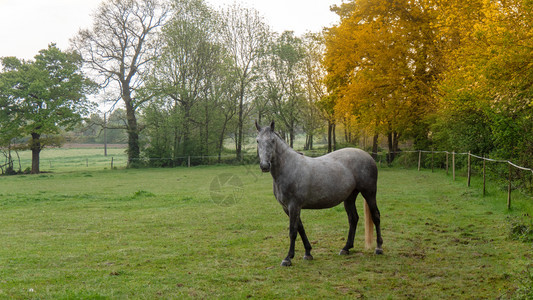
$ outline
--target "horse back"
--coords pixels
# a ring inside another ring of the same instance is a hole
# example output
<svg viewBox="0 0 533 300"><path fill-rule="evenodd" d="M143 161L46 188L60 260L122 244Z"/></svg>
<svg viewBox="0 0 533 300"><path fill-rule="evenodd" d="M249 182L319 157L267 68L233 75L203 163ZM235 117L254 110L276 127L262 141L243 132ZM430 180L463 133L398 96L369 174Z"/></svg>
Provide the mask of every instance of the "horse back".
<svg viewBox="0 0 533 300"><path fill-rule="evenodd" d="M376 191L377 179L378 172L376 163L372 157L366 152L360 149L354 148L344 148L330 153L321 157L324 159L334 160L342 164L346 168L350 170L354 177L356 182L356 189L361 192L366 191Z"/></svg>
<svg viewBox="0 0 533 300"><path fill-rule="evenodd" d="M364 151L353 148L345 148L317 158L312 158L297 154L286 160L282 171L278 176L274 176L273 188L276 198L286 210L291 203L295 203L302 208L313 209L329 208L335 206L344 201L356 190L363 193L376 191L377 173L377 168L373 159Z"/></svg>

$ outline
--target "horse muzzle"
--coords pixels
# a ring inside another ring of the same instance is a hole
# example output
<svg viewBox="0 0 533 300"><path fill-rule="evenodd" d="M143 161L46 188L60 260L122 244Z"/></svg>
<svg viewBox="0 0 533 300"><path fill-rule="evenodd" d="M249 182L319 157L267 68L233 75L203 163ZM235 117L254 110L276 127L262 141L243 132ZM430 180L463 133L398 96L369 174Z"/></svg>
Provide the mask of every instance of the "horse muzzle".
<svg viewBox="0 0 533 300"><path fill-rule="evenodd" d="M269 162L262 162L260 163L260 167L263 173L264 171L265 173L270 171L271 165Z"/></svg>

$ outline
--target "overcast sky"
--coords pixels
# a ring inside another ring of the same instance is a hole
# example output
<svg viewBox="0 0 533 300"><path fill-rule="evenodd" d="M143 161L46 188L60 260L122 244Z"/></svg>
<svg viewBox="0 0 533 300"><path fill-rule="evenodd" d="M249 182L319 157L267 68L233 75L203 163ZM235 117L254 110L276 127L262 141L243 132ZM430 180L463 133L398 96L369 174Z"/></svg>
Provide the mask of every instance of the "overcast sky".
<svg viewBox="0 0 533 300"><path fill-rule="evenodd" d="M63 50L69 47L69 39L75 35L79 29L91 27L92 23L91 14L102 0L0 0L0 57L11 56L27 59L33 58L39 50L47 48L48 44L54 42ZM338 17L328 9L332 5L342 3L342 0L236 0L246 6L255 8L265 17L265 21L271 26L274 31L281 32L285 30L292 30L299 35L308 31L315 32L338 22ZM206 0L214 8L234 3L235 0Z"/></svg>

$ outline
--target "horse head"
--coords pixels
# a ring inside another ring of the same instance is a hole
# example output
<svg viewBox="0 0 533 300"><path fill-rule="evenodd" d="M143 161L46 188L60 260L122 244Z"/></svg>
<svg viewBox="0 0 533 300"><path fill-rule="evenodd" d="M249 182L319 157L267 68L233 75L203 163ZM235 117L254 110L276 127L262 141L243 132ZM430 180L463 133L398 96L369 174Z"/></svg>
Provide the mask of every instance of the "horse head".
<svg viewBox="0 0 533 300"><path fill-rule="evenodd" d="M276 135L274 131L274 121L271 122L270 126L260 127L256 120L255 124L258 131L257 142L257 149L260 160L260 167L263 172L269 172L271 167L272 161L275 151L275 142Z"/></svg>

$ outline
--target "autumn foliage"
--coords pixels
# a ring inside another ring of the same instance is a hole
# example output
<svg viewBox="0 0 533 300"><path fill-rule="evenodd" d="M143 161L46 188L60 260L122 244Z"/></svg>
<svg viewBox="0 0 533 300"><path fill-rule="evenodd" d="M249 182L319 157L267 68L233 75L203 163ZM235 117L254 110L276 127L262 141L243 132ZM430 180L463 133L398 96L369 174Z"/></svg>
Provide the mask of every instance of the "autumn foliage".
<svg viewBox="0 0 533 300"><path fill-rule="evenodd" d="M482 154L494 153L498 155L520 159L524 163L533 155L532 128L533 41L532 16L533 0L495 1L483 0L461 1L429 0L412 1L394 0L361 0L347 2L333 9L342 18L339 24L326 31L326 52L324 64L328 72L325 80L334 103L336 120L347 120L354 128L387 137L392 160L399 140L413 139L417 148L432 147L476 152Z"/></svg>

